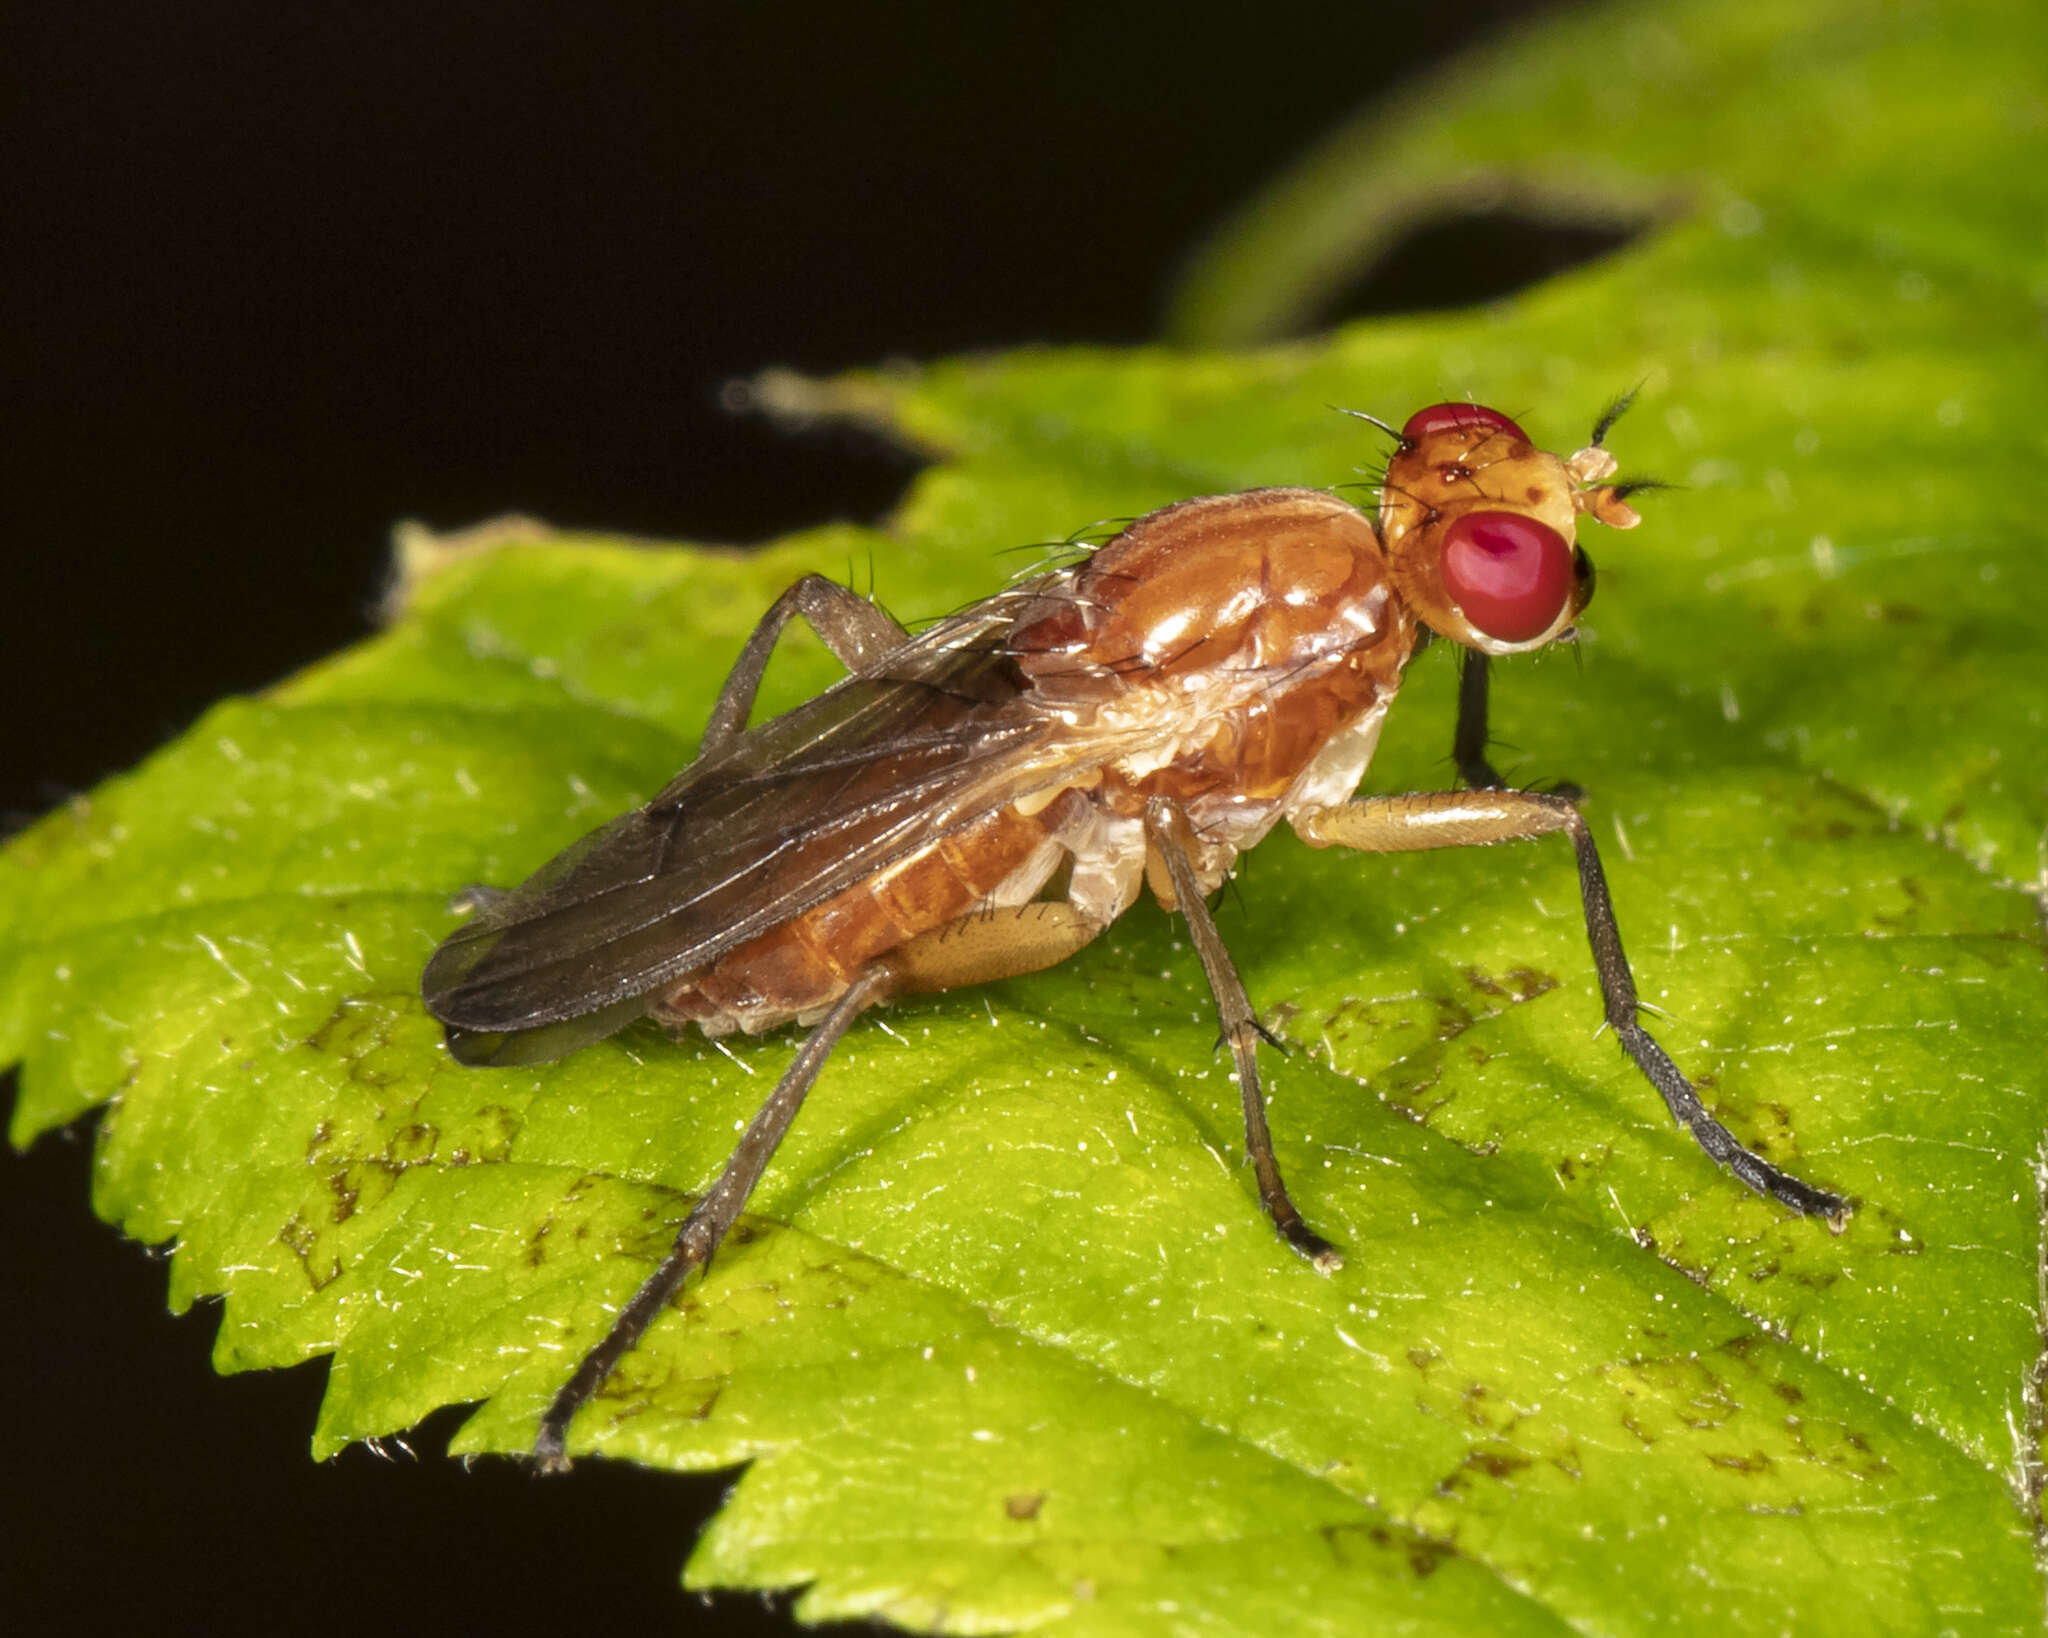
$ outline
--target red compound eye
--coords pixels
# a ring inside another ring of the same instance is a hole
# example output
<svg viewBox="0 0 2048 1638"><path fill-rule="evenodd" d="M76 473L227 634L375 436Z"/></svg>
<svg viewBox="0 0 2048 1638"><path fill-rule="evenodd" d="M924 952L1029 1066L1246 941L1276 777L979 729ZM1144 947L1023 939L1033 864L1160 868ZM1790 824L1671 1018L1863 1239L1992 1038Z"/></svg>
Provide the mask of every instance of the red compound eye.
<svg viewBox="0 0 2048 1638"><path fill-rule="evenodd" d="M1525 432L1513 421L1495 410L1475 404L1448 402L1433 405L1418 411L1409 418L1402 428L1402 439L1410 444L1431 433L1460 428L1482 428L1499 430L1524 443L1530 442Z"/></svg>
<svg viewBox="0 0 2048 1638"><path fill-rule="evenodd" d="M1442 554L1442 576L1445 589L1469 621L1481 633L1502 642L1526 642L1544 634L1567 606L1573 582L1572 551L1558 532L1534 518L1511 512L1470 512L1455 519L1445 530Z"/></svg>

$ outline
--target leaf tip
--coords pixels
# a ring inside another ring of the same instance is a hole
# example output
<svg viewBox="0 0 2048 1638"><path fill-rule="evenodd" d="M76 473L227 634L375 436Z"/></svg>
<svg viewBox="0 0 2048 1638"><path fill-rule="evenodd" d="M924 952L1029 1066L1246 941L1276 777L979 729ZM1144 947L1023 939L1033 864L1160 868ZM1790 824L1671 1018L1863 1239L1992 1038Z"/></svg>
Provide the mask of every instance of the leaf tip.
<svg viewBox="0 0 2048 1638"><path fill-rule="evenodd" d="M559 532L542 520L521 514L507 514L443 534L416 520L403 520L392 529L393 559L391 581L378 610L380 623L392 624L408 610L423 585L457 562L512 546L540 544L559 538Z"/></svg>

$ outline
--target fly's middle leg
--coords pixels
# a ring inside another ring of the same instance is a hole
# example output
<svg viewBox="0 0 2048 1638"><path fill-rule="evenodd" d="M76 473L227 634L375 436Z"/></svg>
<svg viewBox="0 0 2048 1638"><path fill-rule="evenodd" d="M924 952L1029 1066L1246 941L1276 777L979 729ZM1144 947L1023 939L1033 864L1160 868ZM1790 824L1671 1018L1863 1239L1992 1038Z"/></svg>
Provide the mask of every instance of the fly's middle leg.
<svg viewBox="0 0 2048 1638"><path fill-rule="evenodd" d="M877 605L849 589L814 572L793 583L764 614L744 646L715 703L702 742L703 751L715 750L745 729L758 688L781 633L791 618L801 616L848 671L858 671L909 641L904 628Z"/></svg>
<svg viewBox="0 0 2048 1638"><path fill-rule="evenodd" d="M1342 1268L1342 1256L1334 1246L1310 1230L1285 1189L1271 1140L1255 1055L1259 1038L1273 1039L1258 1021L1204 899L1188 853L1195 839L1185 811L1170 799L1155 796L1147 802L1144 817L1147 844L1164 865L1217 1005L1222 1035L1231 1050L1237 1075L1246 1130L1246 1146L1265 1209L1283 1238L1323 1274Z"/></svg>
<svg viewBox="0 0 2048 1638"><path fill-rule="evenodd" d="M1746 1148L1705 1108L1692 1085L1639 1021L1637 995L1602 868L1589 827L1573 802L1558 793L1495 790L1430 793L1363 799L1294 816L1293 827L1312 846L1342 845L1366 852L1401 852L1529 839L1560 832L1569 836L1576 854L1586 926L1608 1024L1640 1070L1662 1096L1675 1119L1689 1129L1703 1150L1750 1188L1804 1215L1821 1216L1838 1229L1848 1209L1844 1198L1791 1176Z"/></svg>

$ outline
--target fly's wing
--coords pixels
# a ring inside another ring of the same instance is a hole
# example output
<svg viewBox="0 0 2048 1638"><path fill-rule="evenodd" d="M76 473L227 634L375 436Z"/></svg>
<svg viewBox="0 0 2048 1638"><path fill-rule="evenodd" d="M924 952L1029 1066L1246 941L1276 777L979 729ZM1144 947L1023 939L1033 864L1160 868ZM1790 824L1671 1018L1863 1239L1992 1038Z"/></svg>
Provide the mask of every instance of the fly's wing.
<svg viewBox="0 0 2048 1638"><path fill-rule="evenodd" d="M1080 755L1062 749L1061 723L1036 704L1002 643L1022 593L1011 593L943 623L882 660L685 770L655 800L584 837L519 887L490 899L438 949L422 977L427 1008L448 1027L459 1056L500 1063L555 1057L632 1021L648 993L986 813L1059 781ZM465 1053L459 1037L531 1032L515 1050L479 1043Z"/></svg>

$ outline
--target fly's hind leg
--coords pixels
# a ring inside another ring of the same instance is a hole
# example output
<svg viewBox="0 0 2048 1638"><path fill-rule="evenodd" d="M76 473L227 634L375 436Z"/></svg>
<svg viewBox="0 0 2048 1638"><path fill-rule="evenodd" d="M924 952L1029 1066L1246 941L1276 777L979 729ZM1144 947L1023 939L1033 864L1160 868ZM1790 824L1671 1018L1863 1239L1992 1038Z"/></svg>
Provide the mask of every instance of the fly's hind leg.
<svg viewBox="0 0 2048 1638"><path fill-rule="evenodd" d="M1576 855L1586 927L1609 1026L1640 1070L1662 1096L1675 1119L1689 1129L1703 1150L1750 1188L1804 1215L1821 1216L1838 1228L1848 1208L1844 1199L1785 1173L1745 1147L1705 1109L1692 1085L1640 1023L1637 996L1597 851L1589 827L1573 802L1556 793L1503 790L1431 793L1364 799L1295 816L1294 829L1313 846L1339 845L1377 854L1532 839L1561 831L1570 837Z"/></svg>
<svg viewBox="0 0 2048 1638"><path fill-rule="evenodd" d="M1014 907L996 908L964 916L916 937L889 954L887 961L899 994L946 990L1044 970L1076 953L1100 933L1105 923L1087 916L1069 902L1041 901Z"/></svg>
<svg viewBox="0 0 2048 1638"><path fill-rule="evenodd" d="M909 641L904 628L873 602L815 572L796 581L766 611L745 644L714 705L701 745L706 750L714 750L744 729L760 683L780 635L791 618L801 616L849 671L859 670Z"/></svg>
<svg viewBox="0 0 2048 1638"><path fill-rule="evenodd" d="M862 1009L898 994L948 988L1036 971L1057 963L1088 943L1104 925L1064 903L1034 903L968 915L914 938L862 972L814 1028L745 1133L723 1171L680 1228L669 1253L618 1314L606 1336L584 1358L551 1403L542 1420L533 1451L545 1471L566 1470L565 1439L569 1425L678 1292L691 1272L708 1262L740 1214L834 1047Z"/></svg>
<svg viewBox="0 0 2048 1638"><path fill-rule="evenodd" d="M1217 1004L1222 1035L1232 1053L1241 1095L1247 1150L1265 1209L1283 1238L1323 1274L1342 1268L1342 1257L1335 1247L1310 1230L1285 1189L1271 1141L1255 1054L1259 1038L1273 1039L1259 1022L1203 897L1188 853L1194 841L1191 823L1179 805L1161 796L1147 802L1144 818L1148 846L1166 868L1176 899Z"/></svg>
<svg viewBox="0 0 2048 1638"><path fill-rule="evenodd" d="M681 1227L667 1256L616 1316L606 1336L586 1355L544 1413L533 1451L544 1471L567 1470L564 1440L570 1423L676 1294L692 1270L707 1263L739 1215L835 1045L861 1011L889 994L891 976L879 965L863 972L813 1029L741 1139L724 1170Z"/></svg>

